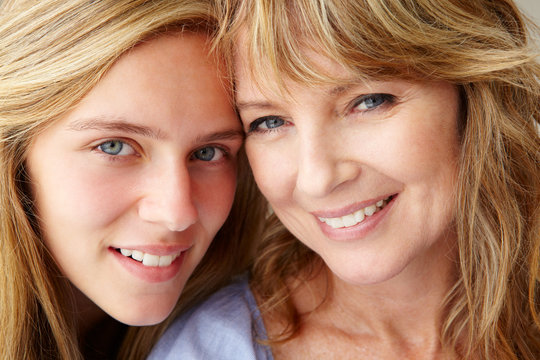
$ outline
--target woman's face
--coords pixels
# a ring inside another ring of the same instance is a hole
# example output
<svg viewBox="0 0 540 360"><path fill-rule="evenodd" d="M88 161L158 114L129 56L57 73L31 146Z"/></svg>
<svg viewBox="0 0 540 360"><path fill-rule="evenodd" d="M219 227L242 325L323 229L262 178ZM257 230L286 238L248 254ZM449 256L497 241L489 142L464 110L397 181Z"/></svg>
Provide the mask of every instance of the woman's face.
<svg viewBox="0 0 540 360"><path fill-rule="evenodd" d="M192 34L171 34L147 41L122 56L91 92L69 113L37 136L29 150L27 165L36 202L36 208L46 245L65 276L85 295L106 312L120 321L132 325L148 325L160 322L168 315L177 301L184 285L227 216L233 200L236 182L236 157L242 142L241 128L219 75L218 65L208 58L204 36Z"/></svg>
<svg viewBox="0 0 540 360"><path fill-rule="evenodd" d="M236 61L238 107L247 136L246 149L257 183L283 224L301 241L321 256L327 265L339 278L354 284L374 284L390 279L417 264L422 264L436 252L448 251L448 246L439 246L454 239L452 228L458 147L457 129L458 93L454 86L440 82L373 81L353 82L351 73L332 61L312 54L312 59L330 75L344 79L343 86L306 86L285 80L290 95L280 96L264 87L257 87L241 55Z"/></svg>

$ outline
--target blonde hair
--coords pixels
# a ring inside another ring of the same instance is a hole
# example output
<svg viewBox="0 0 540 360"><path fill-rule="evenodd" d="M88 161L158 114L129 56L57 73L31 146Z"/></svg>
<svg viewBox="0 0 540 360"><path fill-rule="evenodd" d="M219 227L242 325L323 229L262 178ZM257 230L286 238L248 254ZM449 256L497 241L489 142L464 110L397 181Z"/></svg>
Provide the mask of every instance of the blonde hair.
<svg viewBox="0 0 540 360"><path fill-rule="evenodd" d="M328 76L305 56L306 50L313 50L349 68L361 79L372 78L381 79L442 80L457 85L461 95L459 179L456 184L457 198L455 209L459 250L458 279L446 298L446 317L441 332L442 345L454 350L464 358L497 359L540 359L540 166L540 82L540 66L537 60L538 53L528 36L525 19L511 0L293 0L224 0L218 10L223 21L217 45L232 64L238 39L243 41L253 77L266 86L269 80L288 79L311 86L343 81ZM261 309L281 317L290 325L283 334L270 340L277 341L287 340L297 334L300 322L290 298L289 280L307 272L312 274L320 268L321 259L291 235L273 215L267 222L266 231L253 271L252 286L262 302Z"/></svg>
<svg viewBox="0 0 540 360"><path fill-rule="evenodd" d="M189 30L213 33L217 22L211 14L208 1L194 0L70 0L24 1L0 0L0 269L0 359L82 359L77 338L77 328L68 281L62 277L58 268L42 242L33 215L31 198L26 188L28 181L24 164L28 144L38 132L75 106L103 76L122 54L140 42L169 30L180 31ZM185 291L171 317L201 299L223 284L235 273L243 270L248 264L253 236L257 233L257 226L260 212L258 194L247 170L246 159L240 158L238 190L231 215L186 286ZM166 324L151 327L130 329L123 346L122 356L132 359L144 358Z"/></svg>

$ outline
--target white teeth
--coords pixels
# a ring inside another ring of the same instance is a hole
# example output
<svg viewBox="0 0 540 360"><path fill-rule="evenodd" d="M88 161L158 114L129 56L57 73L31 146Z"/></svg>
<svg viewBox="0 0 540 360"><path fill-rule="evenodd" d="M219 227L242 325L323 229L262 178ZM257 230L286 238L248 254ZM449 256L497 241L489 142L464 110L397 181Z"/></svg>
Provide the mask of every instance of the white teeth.
<svg viewBox="0 0 540 360"><path fill-rule="evenodd" d="M342 218L328 218L330 219L326 219L327 224L334 228L341 228L345 226L343 222Z"/></svg>
<svg viewBox="0 0 540 360"><path fill-rule="evenodd" d="M365 214L363 209L360 210L354 213L354 216L357 223L358 223L363 221L365 217Z"/></svg>
<svg viewBox="0 0 540 360"><path fill-rule="evenodd" d="M168 256L163 256L159 257L159 262L158 266L163 267L168 266L172 263L173 259L174 259L172 255L166 255Z"/></svg>
<svg viewBox="0 0 540 360"><path fill-rule="evenodd" d="M355 219L355 218L354 214L350 214L352 215L349 215L342 217L343 223L345 227L349 227L354 225L358 222Z"/></svg>
<svg viewBox="0 0 540 360"><path fill-rule="evenodd" d="M154 266L152 267L158 266L160 257L156 255L146 254L144 254L143 261L142 260L143 265L150 266Z"/></svg>
<svg viewBox="0 0 540 360"><path fill-rule="evenodd" d="M122 254L123 255L127 257L132 255L133 251L128 249L120 249L120 250Z"/></svg>
<svg viewBox="0 0 540 360"><path fill-rule="evenodd" d="M142 261L144 257L144 253L140 251L134 250L133 249L131 257L136 260L138 261Z"/></svg>
<svg viewBox="0 0 540 360"><path fill-rule="evenodd" d="M370 216L374 214L377 209L376 205L373 205L366 207L364 210L366 216Z"/></svg>
<svg viewBox="0 0 540 360"><path fill-rule="evenodd" d="M327 224L331 227L336 229L345 227L349 227L354 226L361 222L365 219L365 216L371 216L379 210L383 208L386 204L390 198L386 198L388 199L380 200L373 205L368 206L353 213L342 217L330 218L317 217L321 222L325 222Z"/></svg>
<svg viewBox="0 0 540 360"><path fill-rule="evenodd" d="M141 251L136 250L124 249L120 249L121 254L127 257L131 257L135 260L142 262L143 265L151 267L165 267L170 265L180 254L168 255L161 256L145 253Z"/></svg>

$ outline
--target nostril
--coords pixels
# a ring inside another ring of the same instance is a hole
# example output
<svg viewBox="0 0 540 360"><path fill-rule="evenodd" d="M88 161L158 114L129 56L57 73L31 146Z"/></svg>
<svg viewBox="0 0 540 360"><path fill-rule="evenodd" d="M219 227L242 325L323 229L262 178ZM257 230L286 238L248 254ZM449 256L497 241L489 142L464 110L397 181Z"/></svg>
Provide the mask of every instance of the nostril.
<svg viewBox="0 0 540 360"><path fill-rule="evenodd" d="M187 230L190 226L194 224L194 222L192 223L187 222L183 224L177 223L171 223L167 225L168 230L172 231L173 232L181 232Z"/></svg>
<svg viewBox="0 0 540 360"><path fill-rule="evenodd" d="M327 195L344 184L357 179L361 172L361 166L353 162L344 161L337 159L327 158L314 161L305 161L299 165L296 182L297 189L306 194L316 197L321 197Z"/></svg>
<svg viewBox="0 0 540 360"><path fill-rule="evenodd" d="M177 181L173 181L169 178L169 182L165 181L161 184L154 182L148 192L141 197L137 204L139 217L144 221L159 224L170 231L183 231L197 221L198 217L198 211L195 204L194 193L192 193L190 185L185 182Z"/></svg>

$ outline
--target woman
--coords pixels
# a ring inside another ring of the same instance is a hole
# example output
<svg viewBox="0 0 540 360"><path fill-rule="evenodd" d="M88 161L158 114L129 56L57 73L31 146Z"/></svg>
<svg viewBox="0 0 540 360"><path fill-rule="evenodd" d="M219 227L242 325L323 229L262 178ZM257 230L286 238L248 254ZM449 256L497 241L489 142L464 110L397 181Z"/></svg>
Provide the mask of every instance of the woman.
<svg viewBox="0 0 540 360"><path fill-rule="evenodd" d="M222 78L224 70L217 58L208 54L208 39L215 26L206 2L198 1L3 1L0 10L0 135L1 192L0 359L48 359L113 358L120 353L127 359L143 358L164 325L129 330L121 324L145 326L158 324L209 293L245 267L249 255L248 230L256 230L257 204L248 176L242 175L239 192L231 217L201 263L204 254L230 212L235 193L237 168L243 169L241 150L243 135ZM193 272L182 302L178 302L182 289ZM245 213L248 201L253 204L249 214Z"/></svg>
<svg viewBox="0 0 540 360"><path fill-rule="evenodd" d="M219 359L394 359L398 358L469 359L538 359L540 355L539 287L540 173L539 165L540 71L520 13L511 1L427 1L367 0L333 1L237 0L224 9L221 45L235 68L236 103L247 135L246 150L257 183L273 209L249 282L237 284L218 293L205 304L173 325L154 351L157 355L191 354L195 359L223 354ZM226 342L236 344L236 352L223 350ZM205 335L219 329L211 339Z"/></svg>

